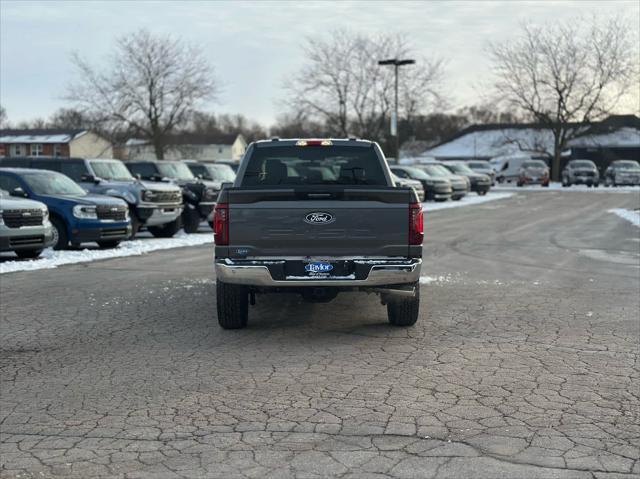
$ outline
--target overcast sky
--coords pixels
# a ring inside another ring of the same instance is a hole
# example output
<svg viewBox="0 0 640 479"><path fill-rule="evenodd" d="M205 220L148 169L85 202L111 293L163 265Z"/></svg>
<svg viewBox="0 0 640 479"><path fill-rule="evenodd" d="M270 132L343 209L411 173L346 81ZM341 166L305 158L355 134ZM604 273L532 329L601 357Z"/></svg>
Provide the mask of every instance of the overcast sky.
<svg viewBox="0 0 640 479"><path fill-rule="evenodd" d="M301 45L305 36L325 35L337 27L368 33L383 32L403 33L411 40L417 56L437 56L447 59L446 92L457 106L477 103L488 68L485 50L488 41L504 41L516 35L520 21L530 21L541 24L560 19L570 19L579 15L609 15L620 13L633 20L636 26L640 23L640 4L639 0L607 1L460 1L402 2L398 1L354 2L325 2L123 1L28 1L0 0L0 101L12 122L48 116L59 107L67 106L61 98L73 72L68 56L73 49L97 64L104 60L116 37L143 27L153 32L173 34L200 45L223 86L223 92L217 102L206 106L205 111L241 113L266 125L271 124L282 109L280 102L284 94L281 85L304 61Z"/></svg>

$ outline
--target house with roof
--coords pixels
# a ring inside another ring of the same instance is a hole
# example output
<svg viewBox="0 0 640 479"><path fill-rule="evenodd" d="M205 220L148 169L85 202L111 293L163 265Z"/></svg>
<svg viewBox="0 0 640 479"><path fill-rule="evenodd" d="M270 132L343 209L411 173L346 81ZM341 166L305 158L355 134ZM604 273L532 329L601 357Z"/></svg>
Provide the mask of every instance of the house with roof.
<svg viewBox="0 0 640 479"><path fill-rule="evenodd" d="M86 129L0 129L0 157L39 156L48 156L94 158L113 158L113 148L111 142L96 133Z"/></svg>
<svg viewBox="0 0 640 479"><path fill-rule="evenodd" d="M453 137L423 152L421 156L433 157L439 160L489 160L497 156L526 153L549 157L553 157L554 139L551 131L538 124L493 124L473 125L461 131ZM562 167L569 159L591 159L601 168L606 168L611 161L622 159L640 160L640 118L633 115L613 115L602 121L586 124L571 124L578 136L569 142L563 154Z"/></svg>
<svg viewBox="0 0 640 479"><path fill-rule="evenodd" d="M168 145L164 155L166 160L189 159L204 161L229 160L240 161L247 147L247 142L241 134L231 135L197 134L185 133L171 136L167 141ZM124 154L127 160L156 159L155 149L148 140L131 139L126 142Z"/></svg>

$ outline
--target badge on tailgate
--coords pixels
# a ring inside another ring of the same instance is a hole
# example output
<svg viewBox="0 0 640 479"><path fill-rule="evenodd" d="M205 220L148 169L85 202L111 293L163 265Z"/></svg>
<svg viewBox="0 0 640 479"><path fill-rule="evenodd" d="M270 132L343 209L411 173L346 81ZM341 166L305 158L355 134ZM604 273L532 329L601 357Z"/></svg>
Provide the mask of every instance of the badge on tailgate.
<svg viewBox="0 0 640 479"><path fill-rule="evenodd" d="M324 212L311 212L304 217L304 221L309 224L328 224L334 222L335 218L330 213Z"/></svg>

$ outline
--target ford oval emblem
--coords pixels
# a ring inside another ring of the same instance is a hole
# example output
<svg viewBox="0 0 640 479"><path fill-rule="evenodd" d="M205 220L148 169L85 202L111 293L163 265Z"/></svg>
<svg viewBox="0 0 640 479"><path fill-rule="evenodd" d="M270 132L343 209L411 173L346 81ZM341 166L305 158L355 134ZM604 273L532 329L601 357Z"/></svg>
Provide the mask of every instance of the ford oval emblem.
<svg viewBox="0 0 640 479"><path fill-rule="evenodd" d="M330 213L324 212L313 212L306 215L304 221L309 224L327 224L331 223L336 220Z"/></svg>

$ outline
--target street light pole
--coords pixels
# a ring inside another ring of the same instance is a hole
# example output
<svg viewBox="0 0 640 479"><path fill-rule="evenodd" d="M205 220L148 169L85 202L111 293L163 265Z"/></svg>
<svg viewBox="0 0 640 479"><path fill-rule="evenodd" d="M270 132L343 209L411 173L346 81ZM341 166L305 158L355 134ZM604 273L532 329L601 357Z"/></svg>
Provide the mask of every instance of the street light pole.
<svg viewBox="0 0 640 479"><path fill-rule="evenodd" d="M404 65L415 64L415 60L411 59L405 59L401 60L394 58L395 59L390 59L378 61L378 65L394 65L395 83L395 101L394 116L391 121L391 133L395 138L395 154L396 162L399 162L399 149L400 145L399 140L399 128L398 105L398 71L399 67Z"/></svg>

